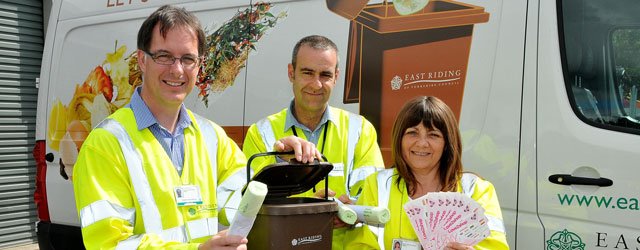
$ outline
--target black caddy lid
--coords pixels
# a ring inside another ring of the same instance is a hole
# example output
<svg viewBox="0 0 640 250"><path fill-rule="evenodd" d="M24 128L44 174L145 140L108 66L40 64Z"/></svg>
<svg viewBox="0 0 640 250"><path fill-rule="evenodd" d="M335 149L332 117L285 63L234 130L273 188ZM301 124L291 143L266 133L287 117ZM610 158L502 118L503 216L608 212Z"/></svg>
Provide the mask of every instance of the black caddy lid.
<svg viewBox="0 0 640 250"><path fill-rule="evenodd" d="M281 162L269 165L260 170L252 179L253 180L261 182L268 186L267 198L274 198L285 197L297 194L302 193L314 187L320 181L328 176L329 172L333 169L333 165L328 162L320 162L316 161L311 163L301 163L294 160L294 162Z"/></svg>

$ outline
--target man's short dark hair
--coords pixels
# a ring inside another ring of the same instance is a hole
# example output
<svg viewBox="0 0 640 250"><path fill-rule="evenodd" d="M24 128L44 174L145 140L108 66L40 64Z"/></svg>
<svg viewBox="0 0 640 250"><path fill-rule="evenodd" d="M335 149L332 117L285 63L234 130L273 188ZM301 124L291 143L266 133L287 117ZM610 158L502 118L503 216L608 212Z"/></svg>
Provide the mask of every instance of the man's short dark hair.
<svg viewBox="0 0 640 250"><path fill-rule="evenodd" d="M198 56L202 56L205 52L206 44L206 37L198 19L195 15L183 8L169 5L164 5L155 11L144 21L139 30L137 40L137 49L148 52L151 43L154 27L159 24L160 34L165 38L168 31L177 27L185 27L191 29L196 33L198 40Z"/></svg>
<svg viewBox="0 0 640 250"><path fill-rule="evenodd" d="M338 55L338 49L335 43L328 38L323 36L317 35L312 35L303 38L296 43L293 50L291 63L294 69L296 68L297 59L297 55L301 46L305 45L314 49L325 50L334 50ZM336 68L338 67L338 63L336 63Z"/></svg>

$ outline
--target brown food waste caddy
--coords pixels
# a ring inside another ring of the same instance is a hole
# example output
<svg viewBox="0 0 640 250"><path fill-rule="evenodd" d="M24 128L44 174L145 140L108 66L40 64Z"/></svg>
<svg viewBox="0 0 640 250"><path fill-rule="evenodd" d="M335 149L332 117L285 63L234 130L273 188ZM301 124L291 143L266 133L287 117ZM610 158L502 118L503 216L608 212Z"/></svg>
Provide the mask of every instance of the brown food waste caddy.
<svg viewBox="0 0 640 250"><path fill-rule="evenodd" d="M351 20L347 53L345 80L344 103L360 103L360 113L373 123L380 138L380 145L387 167L390 163L391 130L396 116L404 103L414 97L422 95L436 96L448 104L459 119L464 93L464 87L474 24L488 22L489 14L481 7L450 0L431 0L421 11L405 16L398 15L392 3L386 2L367 5L370 0L326 0L327 7L336 14Z"/></svg>
<svg viewBox="0 0 640 250"><path fill-rule="evenodd" d="M328 185L327 175L333 168L333 164L326 162L317 162L305 164L299 162L281 162L269 165L260 170L252 179L268 185L268 192L264 202L259 211L253 226L248 236L248 249L255 250L270 250L293 249L297 250L332 249L333 219L338 209L335 201L329 200L325 195L325 199L301 197L289 197L289 196L302 193L314 187L325 177L325 189ZM249 169L253 158L281 153L270 152L253 155L248 161L247 168Z"/></svg>

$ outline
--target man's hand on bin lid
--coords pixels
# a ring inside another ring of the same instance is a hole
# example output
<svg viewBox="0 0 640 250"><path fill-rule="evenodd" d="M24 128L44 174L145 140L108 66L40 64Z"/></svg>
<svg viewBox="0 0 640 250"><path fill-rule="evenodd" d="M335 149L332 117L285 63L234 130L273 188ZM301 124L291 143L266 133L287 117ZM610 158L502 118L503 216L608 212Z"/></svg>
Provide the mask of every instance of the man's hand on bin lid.
<svg viewBox="0 0 640 250"><path fill-rule="evenodd" d="M280 139L275 142L273 147L275 151L281 152L294 151L294 154L297 161L304 163L312 162L316 159L322 159L321 153L317 149L314 144L303 139L295 136L289 136Z"/></svg>
<svg viewBox="0 0 640 250"><path fill-rule="evenodd" d="M198 246L198 250L248 250L246 245L248 241L246 238L240 236L232 235L227 235L227 229L219 232L208 240L202 244Z"/></svg>

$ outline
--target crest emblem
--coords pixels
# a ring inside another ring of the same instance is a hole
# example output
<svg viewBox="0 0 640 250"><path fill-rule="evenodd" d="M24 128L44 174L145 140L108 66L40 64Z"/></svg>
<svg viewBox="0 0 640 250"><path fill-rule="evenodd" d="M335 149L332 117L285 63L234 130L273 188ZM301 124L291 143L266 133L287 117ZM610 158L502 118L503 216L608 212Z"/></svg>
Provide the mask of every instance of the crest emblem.
<svg viewBox="0 0 640 250"><path fill-rule="evenodd" d="M398 76L396 75L391 81L391 86L392 90L399 90L402 85L402 79Z"/></svg>
<svg viewBox="0 0 640 250"><path fill-rule="evenodd" d="M585 245L582 241L580 237L576 234L565 229L563 231L559 231L555 233L546 241L547 245L547 250L585 250Z"/></svg>

